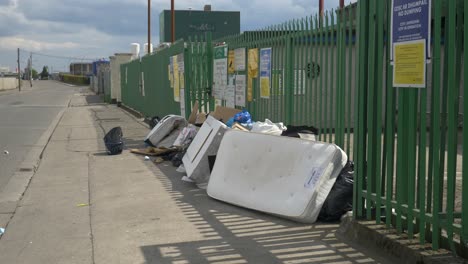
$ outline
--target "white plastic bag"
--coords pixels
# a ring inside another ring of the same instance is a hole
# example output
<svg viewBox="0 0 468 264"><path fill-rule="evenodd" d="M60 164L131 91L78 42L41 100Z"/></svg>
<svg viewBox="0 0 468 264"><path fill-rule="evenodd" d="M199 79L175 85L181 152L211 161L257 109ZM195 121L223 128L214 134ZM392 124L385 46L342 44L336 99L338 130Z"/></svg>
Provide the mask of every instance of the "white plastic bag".
<svg viewBox="0 0 468 264"><path fill-rule="evenodd" d="M253 124L251 132L254 132L268 134L280 136L281 135L283 131L287 129L281 122L279 123L274 123L268 119L265 119L265 122L257 122L253 123Z"/></svg>
<svg viewBox="0 0 468 264"><path fill-rule="evenodd" d="M179 166L176 170L178 172L182 173L186 173L186 170L183 164Z"/></svg>

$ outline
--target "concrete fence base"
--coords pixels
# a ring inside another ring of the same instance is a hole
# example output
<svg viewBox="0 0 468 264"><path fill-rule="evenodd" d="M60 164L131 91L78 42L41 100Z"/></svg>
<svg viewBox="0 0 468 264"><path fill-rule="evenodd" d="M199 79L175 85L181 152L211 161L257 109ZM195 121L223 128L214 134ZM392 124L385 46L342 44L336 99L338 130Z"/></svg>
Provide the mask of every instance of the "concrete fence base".
<svg viewBox="0 0 468 264"><path fill-rule="evenodd" d="M15 89L18 88L18 79L14 77L0 77L0 91L7 90Z"/></svg>

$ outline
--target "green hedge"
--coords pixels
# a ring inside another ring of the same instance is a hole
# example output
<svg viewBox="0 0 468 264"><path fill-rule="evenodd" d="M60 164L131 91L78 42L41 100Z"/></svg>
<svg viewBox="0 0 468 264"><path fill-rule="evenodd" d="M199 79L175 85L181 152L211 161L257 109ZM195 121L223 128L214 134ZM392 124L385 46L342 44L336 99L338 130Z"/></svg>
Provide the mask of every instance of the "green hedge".
<svg viewBox="0 0 468 264"><path fill-rule="evenodd" d="M66 83L77 85L89 85L90 83L90 78L86 76L73 75L69 74L60 74L60 80Z"/></svg>

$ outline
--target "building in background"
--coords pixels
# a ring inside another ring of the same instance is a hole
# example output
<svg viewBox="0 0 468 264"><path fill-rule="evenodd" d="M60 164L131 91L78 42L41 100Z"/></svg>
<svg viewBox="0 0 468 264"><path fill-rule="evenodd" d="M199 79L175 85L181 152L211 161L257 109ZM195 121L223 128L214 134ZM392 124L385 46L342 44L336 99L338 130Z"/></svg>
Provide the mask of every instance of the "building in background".
<svg viewBox="0 0 468 264"><path fill-rule="evenodd" d="M77 63L71 63L70 66L70 74L74 75L78 75L87 76L92 75L93 71L93 64L91 63L75 62Z"/></svg>
<svg viewBox="0 0 468 264"><path fill-rule="evenodd" d="M7 73L11 73L10 67L6 66L0 66L0 73L5 73L3 74Z"/></svg>
<svg viewBox="0 0 468 264"><path fill-rule="evenodd" d="M212 38L215 39L229 35L240 34L240 11L211 11L211 6L207 4L203 10L175 10L175 40L181 39L188 40L188 37L200 36L206 32L212 32ZM160 14L159 18L160 20L160 30L159 34L161 43L167 42L171 42L171 10L163 10Z"/></svg>
<svg viewBox="0 0 468 264"><path fill-rule="evenodd" d="M110 87L110 61L105 59L101 59L96 61L95 61L91 64L92 66L92 70L90 74L90 88L98 94L104 94L104 93L107 88L105 87Z"/></svg>
<svg viewBox="0 0 468 264"><path fill-rule="evenodd" d="M104 89L104 93L106 101L114 103L118 103L121 102L121 76L120 65L127 62L131 61L134 54L132 53L115 53L114 56L110 56L110 79L111 77L110 84L110 89Z"/></svg>

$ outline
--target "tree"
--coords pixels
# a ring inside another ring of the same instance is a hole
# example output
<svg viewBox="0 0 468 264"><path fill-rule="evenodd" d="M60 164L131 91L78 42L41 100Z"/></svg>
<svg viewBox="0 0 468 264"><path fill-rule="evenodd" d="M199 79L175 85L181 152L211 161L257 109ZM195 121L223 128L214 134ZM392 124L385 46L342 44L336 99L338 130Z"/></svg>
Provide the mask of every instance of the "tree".
<svg viewBox="0 0 468 264"><path fill-rule="evenodd" d="M42 71L40 75L41 75L41 79L48 79L49 75L48 71L48 67L46 66L44 66Z"/></svg>
<svg viewBox="0 0 468 264"><path fill-rule="evenodd" d="M37 70L33 69L32 70L32 77L33 79L37 79L39 74L38 74Z"/></svg>

